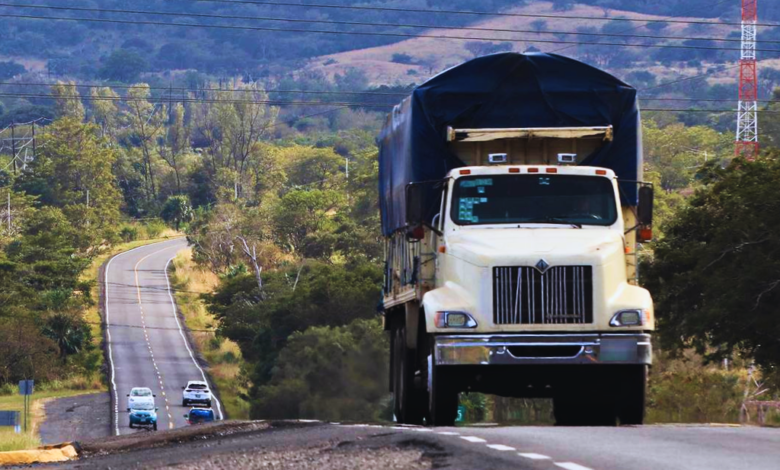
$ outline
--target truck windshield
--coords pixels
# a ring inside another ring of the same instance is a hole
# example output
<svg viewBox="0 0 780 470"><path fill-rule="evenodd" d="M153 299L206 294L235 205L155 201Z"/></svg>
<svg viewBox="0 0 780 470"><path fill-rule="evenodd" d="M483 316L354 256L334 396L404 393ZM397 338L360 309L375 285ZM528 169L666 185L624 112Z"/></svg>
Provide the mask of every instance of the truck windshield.
<svg viewBox="0 0 780 470"><path fill-rule="evenodd" d="M458 225L478 225L538 223L610 226L617 220L617 212L614 189L610 180L604 177L548 174L490 175L462 177L455 181L452 206L452 218Z"/></svg>

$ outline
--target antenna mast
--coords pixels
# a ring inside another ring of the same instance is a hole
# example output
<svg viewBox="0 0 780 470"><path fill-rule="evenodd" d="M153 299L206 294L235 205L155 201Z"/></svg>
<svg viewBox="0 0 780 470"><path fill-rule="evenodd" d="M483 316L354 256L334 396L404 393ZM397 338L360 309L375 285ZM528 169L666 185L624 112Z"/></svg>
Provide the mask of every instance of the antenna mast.
<svg viewBox="0 0 780 470"><path fill-rule="evenodd" d="M756 49L757 33L757 0L742 0L742 41L740 65L739 92L738 123L735 152L737 157L742 156L749 160L755 159L759 153L758 124L758 79Z"/></svg>

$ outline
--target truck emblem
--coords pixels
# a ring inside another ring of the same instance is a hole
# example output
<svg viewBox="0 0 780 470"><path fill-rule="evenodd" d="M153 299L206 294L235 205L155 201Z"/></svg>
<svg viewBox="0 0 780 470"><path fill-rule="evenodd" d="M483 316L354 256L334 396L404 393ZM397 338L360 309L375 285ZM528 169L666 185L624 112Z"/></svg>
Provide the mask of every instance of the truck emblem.
<svg viewBox="0 0 780 470"><path fill-rule="evenodd" d="M549 263L545 260L541 259L536 263L535 267L541 274L545 274L545 273L550 267Z"/></svg>

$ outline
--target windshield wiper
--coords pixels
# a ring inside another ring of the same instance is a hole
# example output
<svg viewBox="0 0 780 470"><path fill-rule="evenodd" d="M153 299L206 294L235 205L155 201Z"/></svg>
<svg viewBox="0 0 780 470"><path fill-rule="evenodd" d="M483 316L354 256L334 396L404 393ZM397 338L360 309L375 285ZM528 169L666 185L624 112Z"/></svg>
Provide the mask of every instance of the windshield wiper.
<svg viewBox="0 0 780 470"><path fill-rule="evenodd" d="M582 228L582 224L570 221L560 217L546 217L539 219L534 219L521 222L522 223L545 223L549 224L570 225L576 228Z"/></svg>

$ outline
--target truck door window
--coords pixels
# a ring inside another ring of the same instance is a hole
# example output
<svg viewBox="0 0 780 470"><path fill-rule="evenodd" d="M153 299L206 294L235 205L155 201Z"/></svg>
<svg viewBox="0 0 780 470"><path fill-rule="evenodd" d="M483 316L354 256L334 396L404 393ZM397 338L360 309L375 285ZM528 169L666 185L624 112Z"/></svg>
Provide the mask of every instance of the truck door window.
<svg viewBox="0 0 780 470"><path fill-rule="evenodd" d="M614 189L610 180L602 177L571 175L497 175L488 177L476 176L459 178L454 184L454 194L451 212L452 219L459 225L542 223L610 226L616 222L618 213Z"/></svg>

